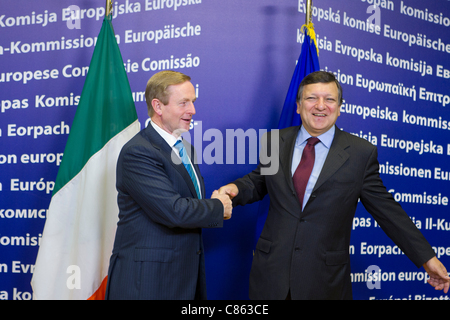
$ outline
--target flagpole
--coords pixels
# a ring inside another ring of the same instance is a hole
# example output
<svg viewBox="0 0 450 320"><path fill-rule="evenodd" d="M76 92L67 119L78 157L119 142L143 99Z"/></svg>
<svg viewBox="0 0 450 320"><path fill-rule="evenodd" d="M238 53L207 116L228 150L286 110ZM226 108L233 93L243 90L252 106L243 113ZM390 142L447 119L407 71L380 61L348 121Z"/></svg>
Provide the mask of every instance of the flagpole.
<svg viewBox="0 0 450 320"><path fill-rule="evenodd" d="M105 9L106 13L105 15L107 18L110 14L111 16L111 14L113 7L112 0L106 0L106 11Z"/></svg>
<svg viewBox="0 0 450 320"><path fill-rule="evenodd" d="M305 20L306 25L310 25L308 24L312 22L312 0L307 0L306 7L306 22Z"/></svg>

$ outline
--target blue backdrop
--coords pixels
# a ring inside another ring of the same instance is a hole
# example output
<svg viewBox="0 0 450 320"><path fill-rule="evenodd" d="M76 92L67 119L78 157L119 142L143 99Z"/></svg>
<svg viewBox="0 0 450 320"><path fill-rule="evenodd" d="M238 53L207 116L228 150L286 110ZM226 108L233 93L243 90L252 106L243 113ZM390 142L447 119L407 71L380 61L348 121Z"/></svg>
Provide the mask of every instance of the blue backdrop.
<svg viewBox="0 0 450 320"><path fill-rule="evenodd" d="M319 57L321 68L335 73L343 85L345 102L337 123L340 128L367 139L378 147L381 174L387 188L401 204L432 245L443 263L450 269L449 166L450 146L450 1L316 0L313 15L320 53ZM305 20L305 0L227 0L118 0L115 6L113 23L129 79L141 125L145 126L148 119L143 94L147 80L158 70L173 69L190 75L198 95L195 117L191 136L203 160L201 167L209 195L215 189L247 173L255 167L255 136L259 140L263 131L276 128L303 39L300 29ZM41 1L1 0L0 19L0 299L19 300L32 298L30 282L55 178L75 112L104 13L105 0ZM449 298L426 284L424 270L416 268L385 235L361 205L355 218L351 244L352 279L355 299L408 299ZM251 264L258 203L236 208L222 230L204 230L209 299L248 299L248 277ZM236 129L242 129L247 135L245 156L240 156ZM379 288L370 288L366 271L375 267ZM69 4L80 8L78 20L71 21ZM367 18L378 27L367 25Z"/></svg>

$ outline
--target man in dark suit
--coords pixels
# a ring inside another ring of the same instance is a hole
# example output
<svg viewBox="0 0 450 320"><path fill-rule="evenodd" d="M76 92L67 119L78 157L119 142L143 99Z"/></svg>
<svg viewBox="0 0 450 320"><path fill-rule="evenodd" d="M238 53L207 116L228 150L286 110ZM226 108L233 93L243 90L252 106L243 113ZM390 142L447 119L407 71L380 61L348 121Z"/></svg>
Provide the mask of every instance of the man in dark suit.
<svg viewBox="0 0 450 320"><path fill-rule="evenodd" d="M119 157L117 167L117 181L119 213L119 220L108 275L106 299L206 299L205 264L201 228L218 228L223 226L223 220L231 217L232 204L228 196L214 192L211 199L205 199L205 189L203 179L194 158L189 158L190 154L195 155L193 148L188 142L182 141L181 134L188 131L192 117L195 113L194 103L196 99L195 90L188 76L174 71L164 71L154 75L148 82L146 90L146 98L151 123L124 146Z"/></svg>
<svg viewBox="0 0 450 320"><path fill-rule="evenodd" d="M359 199L387 234L418 267L423 265L431 278L429 282L432 286L447 293L450 279L444 266L438 261L433 250L417 228L384 186L378 172L377 148L368 142L338 129L335 124L340 112L342 101L342 87L331 73L318 71L307 76L300 85L297 99L298 111L302 120L302 126L289 128L267 134L267 151L260 154L271 154L272 160L279 151L279 168L273 168L261 158L260 164L253 172L220 189L219 193L228 194L233 200L233 205L243 205L257 201L269 194L271 202L267 219L255 250L250 277L250 299L352 299L349 250L352 222Z"/></svg>

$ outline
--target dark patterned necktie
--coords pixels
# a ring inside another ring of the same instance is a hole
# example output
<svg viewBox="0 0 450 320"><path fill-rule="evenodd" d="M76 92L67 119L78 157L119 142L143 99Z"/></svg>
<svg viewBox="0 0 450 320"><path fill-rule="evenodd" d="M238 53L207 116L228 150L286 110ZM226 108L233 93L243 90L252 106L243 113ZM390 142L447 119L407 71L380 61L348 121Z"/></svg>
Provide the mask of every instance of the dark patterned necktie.
<svg viewBox="0 0 450 320"><path fill-rule="evenodd" d="M293 179L294 186L302 209L303 207L303 200L306 188L312 171L314 166L315 158L315 145L321 141L317 137L312 137L308 139L307 145L304 148L300 163L297 168L294 174Z"/></svg>

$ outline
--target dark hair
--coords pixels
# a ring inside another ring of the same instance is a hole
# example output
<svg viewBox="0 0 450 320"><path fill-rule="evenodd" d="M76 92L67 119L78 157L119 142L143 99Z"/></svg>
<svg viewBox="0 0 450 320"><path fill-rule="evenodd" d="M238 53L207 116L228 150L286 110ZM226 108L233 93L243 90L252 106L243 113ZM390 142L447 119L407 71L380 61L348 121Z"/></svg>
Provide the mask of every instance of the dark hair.
<svg viewBox="0 0 450 320"><path fill-rule="evenodd" d="M321 71L318 71L311 73L304 78L300 84L298 91L297 98L297 102L301 102L300 101L302 97L304 86L317 83L329 83L333 82L337 84L336 85L338 90L338 101L340 106L343 102L343 91L341 86L339 82L333 74L329 72Z"/></svg>

